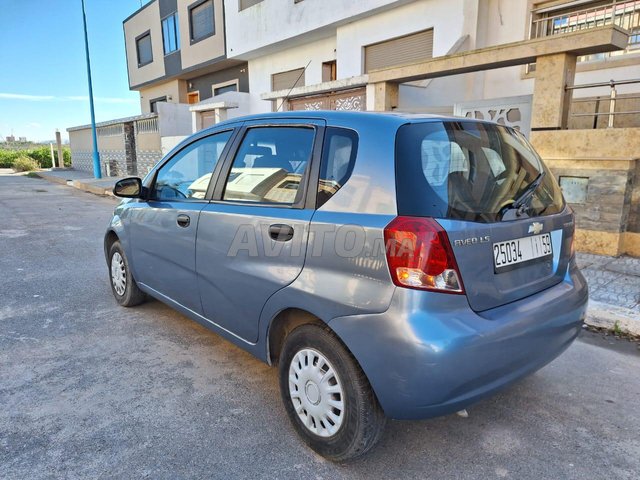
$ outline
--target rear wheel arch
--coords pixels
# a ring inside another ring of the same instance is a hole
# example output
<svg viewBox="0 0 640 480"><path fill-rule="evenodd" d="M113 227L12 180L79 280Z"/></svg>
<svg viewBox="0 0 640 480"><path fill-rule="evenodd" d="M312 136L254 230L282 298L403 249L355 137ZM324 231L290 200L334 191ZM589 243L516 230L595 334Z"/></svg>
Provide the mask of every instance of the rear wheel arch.
<svg viewBox="0 0 640 480"><path fill-rule="evenodd" d="M286 338L293 330L302 325L311 324L317 325L328 331L337 338L361 369L362 368L358 359L354 354L349 347L335 331L326 322L316 315L303 309L297 308L287 308L282 310L274 317L269 326L267 333L267 362L270 366L274 366L278 364L280 354Z"/></svg>
<svg viewBox="0 0 640 480"><path fill-rule="evenodd" d="M297 327L306 324L316 324L328 328L328 325L317 316L305 310L296 308L287 308L279 312L271 321L267 333L267 361L269 365L277 365L286 336Z"/></svg>

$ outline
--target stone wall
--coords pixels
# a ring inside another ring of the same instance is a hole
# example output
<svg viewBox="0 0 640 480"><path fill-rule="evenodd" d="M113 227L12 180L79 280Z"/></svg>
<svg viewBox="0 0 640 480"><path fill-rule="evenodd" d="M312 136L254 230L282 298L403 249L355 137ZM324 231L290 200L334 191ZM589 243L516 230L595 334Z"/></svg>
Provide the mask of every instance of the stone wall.
<svg viewBox="0 0 640 480"><path fill-rule="evenodd" d="M624 253L640 257L640 128L615 129L538 131L532 132L531 141L559 181L563 177L576 177L586 180L586 199L578 203L569 203L575 212L577 225L576 246L579 251L617 256Z"/></svg>

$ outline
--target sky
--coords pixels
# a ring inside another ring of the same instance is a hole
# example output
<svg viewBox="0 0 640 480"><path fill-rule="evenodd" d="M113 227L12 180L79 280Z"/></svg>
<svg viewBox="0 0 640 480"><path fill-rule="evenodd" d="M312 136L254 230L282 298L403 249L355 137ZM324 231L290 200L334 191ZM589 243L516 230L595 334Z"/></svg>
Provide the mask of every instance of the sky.
<svg viewBox="0 0 640 480"><path fill-rule="evenodd" d="M48 141L55 138L56 127L60 130L64 139L68 139L67 128L90 123L90 116L81 6L81 0L0 0L0 139L12 134L35 141ZM96 120L103 121L140 114L139 93L129 91L126 64L122 21L148 0L85 0L91 61Z"/></svg>

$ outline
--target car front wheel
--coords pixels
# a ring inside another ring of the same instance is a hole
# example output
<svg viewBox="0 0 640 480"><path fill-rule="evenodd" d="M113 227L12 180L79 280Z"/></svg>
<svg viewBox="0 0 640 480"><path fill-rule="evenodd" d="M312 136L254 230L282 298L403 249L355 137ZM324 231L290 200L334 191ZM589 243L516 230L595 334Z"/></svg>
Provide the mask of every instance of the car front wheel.
<svg viewBox="0 0 640 480"><path fill-rule="evenodd" d="M109 250L109 264L110 282L113 294L118 303L122 306L129 307L135 306L143 302L145 298L145 294L139 289L131 273L128 261L123 249L119 241L115 241L111 246Z"/></svg>
<svg viewBox="0 0 640 480"><path fill-rule="evenodd" d="M352 356L336 336L327 328L312 324L299 326L287 336L281 353L279 370L281 395L287 412L294 427L306 444L319 454L334 461L343 461L362 455L375 445L383 432L386 419L363 371Z"/></svg>

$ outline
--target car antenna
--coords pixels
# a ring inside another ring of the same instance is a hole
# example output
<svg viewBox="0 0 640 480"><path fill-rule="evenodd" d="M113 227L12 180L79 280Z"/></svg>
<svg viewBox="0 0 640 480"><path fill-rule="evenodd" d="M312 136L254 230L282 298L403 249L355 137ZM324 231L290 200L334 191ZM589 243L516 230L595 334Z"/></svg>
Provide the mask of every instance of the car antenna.
<svg viewBox="0 0 640 480"><path fill-rule="evenodd" d="M282 100L282 101L276 110L277 113L287 100L288 99L291 92L293 90L300 79L304 74L307 68L310 65L311 61L311 59L307 64L303 69L303 70L293 84L289 90L287 94Z"/></svg>

